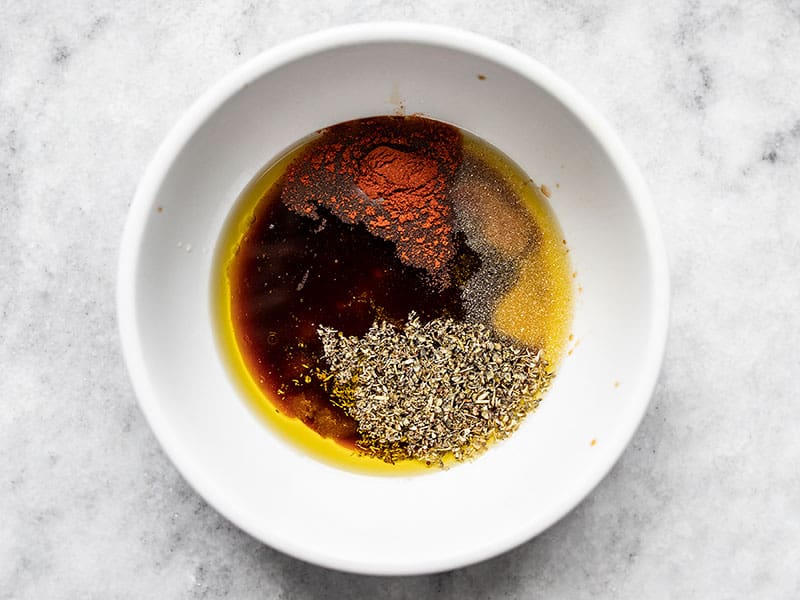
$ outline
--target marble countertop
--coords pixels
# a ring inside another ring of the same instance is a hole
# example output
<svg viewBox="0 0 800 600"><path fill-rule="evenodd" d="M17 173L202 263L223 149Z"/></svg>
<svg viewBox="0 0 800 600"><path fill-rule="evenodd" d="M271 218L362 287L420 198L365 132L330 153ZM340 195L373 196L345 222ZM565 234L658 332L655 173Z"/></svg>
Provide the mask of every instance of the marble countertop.
<svg viewBox="0 0 800 600"><path fill-rule="evenodd" d="M467 598L800 598L800 374L800 60L800 5L796 2L595 2L510 1L501 3L277 0L272 2L120 3L113 9L94 2L2 2L0 25L0 573L0 598ZM114 297L118 243L137 180L160 140L191 102L222 75L261 51L300 34L337 24L389 19L445 23L476 31L522 49L561 75L607 116L632 152L650 183L668 247L673 281L672 327L664 367L652 404L635 439L612 472L578 508L536 539L496 559L454 572L412 578L376 578L337 573L300 562L261 544L229 524L188 487L158 446L137 406L119 350Z"/></svg>

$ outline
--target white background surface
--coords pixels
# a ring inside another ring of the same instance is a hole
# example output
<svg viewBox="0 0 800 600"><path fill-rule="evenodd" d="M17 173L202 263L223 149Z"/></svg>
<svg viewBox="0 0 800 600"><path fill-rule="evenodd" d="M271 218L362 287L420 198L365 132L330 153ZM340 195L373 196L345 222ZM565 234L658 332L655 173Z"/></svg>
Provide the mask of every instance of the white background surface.
<svg viewBox="0 0 800 600"><path fill-rule="evenodd" d="M364 2L203 3L196 6L0 3L0 521L0 598L93 597L101 598L348 597L790 598L800 595L800 411L797 399L800 284L800 168L800 3L790 1L734 4L684 2L566 3ZM653 191L672 263L673 321L664 369L649 411L633 443L607 479L576 510L538 538L505 555L470 568L434 576L390 579L338 574L285 557L234 529L189 489L159 449L137 407L121 358L115 320L114 289L118 242L135 184L160 140L186 107L224 73L280 41L328 26L375 19L404 19L455 25L501 40L535 57L571 83L611 121L639 163Z"/></svg>

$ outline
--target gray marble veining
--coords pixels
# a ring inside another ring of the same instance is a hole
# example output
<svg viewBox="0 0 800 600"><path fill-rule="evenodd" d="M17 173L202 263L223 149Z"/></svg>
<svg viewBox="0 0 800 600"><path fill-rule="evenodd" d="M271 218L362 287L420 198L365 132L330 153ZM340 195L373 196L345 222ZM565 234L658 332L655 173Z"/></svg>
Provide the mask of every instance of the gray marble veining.
<svg viewBox="0 0 800 600"><path fill-rule="evenodd" d="M0 2L0 518L0 598L304 598L311 597L394 598L800 598L800 402L798 398L800 321L800 8L797 0L746 2L554 2L467 3L456 0L393 3L387 0L330 2L280 0L264 3L227 1L199 3ZM539 538L486 563L441 575L406 578L371 578L332 572L288 558L241 533L207 506L184 482L160 450L138 410L121 358L115 320L114 287L119 238L135 185L155 147L185 108L219 77L257 53L293 36L340 23L390 19L446 23L486 34L534 56L572 84L612 122L642 168L652 190L669 249L674 290L671 333L663 373L643 425L618 465L585 502Z"/></svg>

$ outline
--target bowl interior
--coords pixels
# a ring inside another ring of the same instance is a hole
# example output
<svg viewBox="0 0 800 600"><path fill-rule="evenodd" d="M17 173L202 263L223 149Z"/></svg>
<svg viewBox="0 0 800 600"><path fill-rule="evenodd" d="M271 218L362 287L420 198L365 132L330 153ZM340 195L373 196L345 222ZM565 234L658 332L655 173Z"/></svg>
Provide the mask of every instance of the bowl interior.
<svg viewBox="0 0 800 600"><path fill-rule="evenodd" d="M341 35L293 45L258 58L199 101L154 159L134 204L121 260L120 318L126 355L141 404L161 443L191 484L222 513L256 537L291 554L326 566L369 573L416 573L456 567L499 553L541 531L580 501L613 464L642 417L660 361L666 312L665 278L645 199L630 177L603 129L563 85L532 61L500 45L465 35L379 35L361 30L361 36ZM315 130L348 119L396 112L400 103L407 114L420 113L468 129L505 152L536 180L552 189L552 204L568 242L577 279L573 353L564 360L553 388L514 436L471 463L414 477L372 477L339 470L308 457L269 430L239 396L225 369L213 336L210 309L210 274L216 241L234 201L254 174L284 149Z"/></svg>

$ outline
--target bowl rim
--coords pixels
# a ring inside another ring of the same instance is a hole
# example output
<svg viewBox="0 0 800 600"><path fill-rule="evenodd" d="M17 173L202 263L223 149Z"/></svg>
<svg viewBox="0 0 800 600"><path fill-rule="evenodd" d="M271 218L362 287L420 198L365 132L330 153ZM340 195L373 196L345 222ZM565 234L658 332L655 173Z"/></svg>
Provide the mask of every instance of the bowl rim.
<svg viewBox="0 0 800 600"><path fill-rule="evenodd" d="M374 22L341 26L305 35L280 44L257 55L225 76L200 96L169 131L146 168L131 203L123 232L118 263L116 298L118 323L123 356L138 403L159 444L189 485L218 512L241 529L270 546L294 557L326 567L348 572L377 575L407 575L439 572L469 565L503 553L531 539L554 524L579 504L605 477L620 457L638 428L648 408L662 365L669 327L670 293L668 258L653 204L643 177L617 135L601 115L569 85L532 57L500 42L481 35L447 26L402 22ZM286 538L279 538L260 528L226 498L172 435L147 372L139 330L135 297L140 245L155 198L174 161L194 134L221 105L251 82L273 70L304 57L346 46L390 42L420 43L456 50L493 62L530 80L551 94L584 125L608 155L629 192L651 259L649 263L652 299L651 327L644 345L645 366L640 376L639 401L619 424L619 435L609 442L602 466L580 482L570 500L544 517L499 541L470 552L453 553L433 563L378 561L366 564L323 552Z"/></svg>

